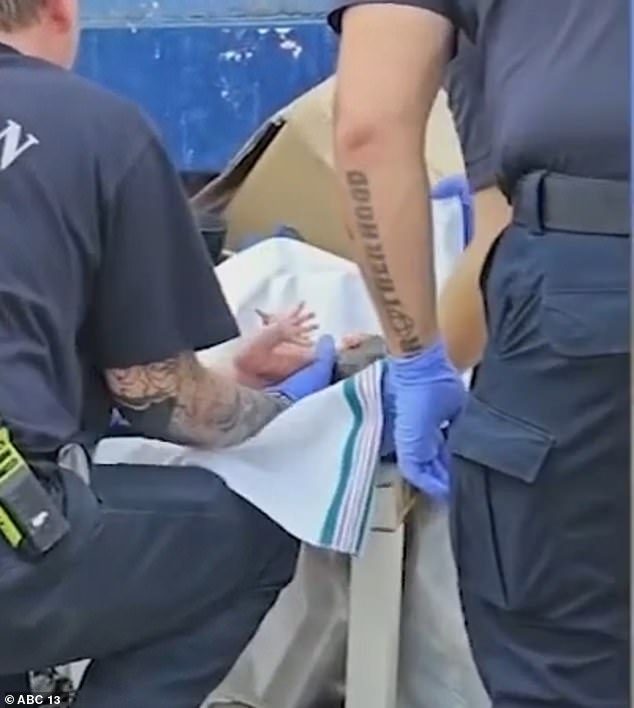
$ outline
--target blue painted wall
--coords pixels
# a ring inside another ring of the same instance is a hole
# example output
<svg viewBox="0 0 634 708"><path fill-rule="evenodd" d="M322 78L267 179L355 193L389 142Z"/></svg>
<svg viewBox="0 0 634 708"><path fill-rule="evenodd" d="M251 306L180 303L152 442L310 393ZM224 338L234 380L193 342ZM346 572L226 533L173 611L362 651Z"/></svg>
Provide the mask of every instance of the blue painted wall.
<svg viewBox="0 0 634 708"><path fill-rule="evenodd" d="M174 160L182 171L217 172L266 117L327 76L333 71L336 41L323 20L331 0L84 0L82 7L84 28L77 71L134 100L144 108L159 126Z"/></svg>

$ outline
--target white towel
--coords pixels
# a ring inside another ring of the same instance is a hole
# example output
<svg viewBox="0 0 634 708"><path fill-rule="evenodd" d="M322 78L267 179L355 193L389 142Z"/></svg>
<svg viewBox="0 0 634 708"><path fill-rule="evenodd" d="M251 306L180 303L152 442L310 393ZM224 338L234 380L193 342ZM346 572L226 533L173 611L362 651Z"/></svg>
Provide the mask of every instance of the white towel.
<svg viewBox="0 0 634 708"><path fill-rule="evenodd" d="M166 465L193 465L210 469L224 478L233 490L264 511L295 536L309 543L348 553L357 553L367 528L381 433L380 364L376 364L357 376L301 401L269 424L260 434L234 449L220 452L198 450L140 438L108 439L99 444L95 461L102 464L131 463Z"/></svg>
<svg viewBox="0 0 634 708"><path fill-rule="evenodd" d="M199 450L138 438L105 439L97 448L96 463L140 463L166 465L195 465L210 469L222 477L233 490L251 502L305 543L356 555L362 547L371 516L382 424L380 389L382 364L376 364L357 376L298 403L268 425L260 434L240 446L220 452ZM315 311L323 330L337 338L352 333L380 333L380 327L358 269L353 263L294 240L271 238L235 256L218 268L219 280L244 335L260 326L255 308L271 311L282 310L302 301ZM442 285L463 245L462 209L459 200L453 198L434 203L435 250L438 287ZM237 344L233 342L199 354L206 364L227 357Z"/></svg>

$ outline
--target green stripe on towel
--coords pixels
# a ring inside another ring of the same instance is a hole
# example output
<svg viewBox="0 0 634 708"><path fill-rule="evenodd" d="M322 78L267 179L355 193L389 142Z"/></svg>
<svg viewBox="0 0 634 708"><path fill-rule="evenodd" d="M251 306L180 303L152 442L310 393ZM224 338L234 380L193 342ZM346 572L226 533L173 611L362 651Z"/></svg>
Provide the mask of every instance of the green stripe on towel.
<svg viewBox="0 0 634 708"><path fill-rule="evenodd" d="M370 521L370 514L373 508L374 494L368 494L359 532L359 540L355 548L355 553L360 553L363 538ZM384 360L380 365L379 389L381 387L381 383L387 371L387 364ZM382 441L383 435L383 427L386 423L382 420L380 433ZM373 486L375 482L373 478L372 482Z"/></svg>
<svg viewBox="0 0 634 708"><path fill-rule="evenodd" d="M336 531L340 511L349 482L353 466L355 452L359 435L363 424L363 408L356 387L356 377L351 377L344 382L343 387L344 396L353 416L353 422L345 444L341 464L338 485L328 512L321 535L321 543L325 545L331 545Z"/></svg>

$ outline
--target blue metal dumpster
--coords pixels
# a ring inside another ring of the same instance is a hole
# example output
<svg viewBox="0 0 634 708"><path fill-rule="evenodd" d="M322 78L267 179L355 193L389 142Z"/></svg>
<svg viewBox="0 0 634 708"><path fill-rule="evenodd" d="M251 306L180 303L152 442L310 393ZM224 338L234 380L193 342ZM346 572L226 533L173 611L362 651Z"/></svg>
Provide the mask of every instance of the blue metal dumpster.
<svg viewBox="0 0 634 708"><path fill-rule="evenodd" d="M212 173L220 171L234 152L269 115L330 74L333 69L335 42L323 20L330 0L83 0L82 7L84 31L77 66L78 72L134 100L148 112L160 129L174 160L182 172Z"/></svg>

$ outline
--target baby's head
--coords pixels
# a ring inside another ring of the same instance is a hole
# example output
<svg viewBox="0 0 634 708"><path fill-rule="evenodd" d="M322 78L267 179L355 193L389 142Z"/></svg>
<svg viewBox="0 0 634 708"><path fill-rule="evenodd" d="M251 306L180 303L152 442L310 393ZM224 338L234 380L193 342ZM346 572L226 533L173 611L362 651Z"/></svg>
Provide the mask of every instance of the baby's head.
<svg viewBox="0 0 634 708"><path fill-rule="evenodd" d="M372 335L368 335L363 337L359 337L356 346L343 347L339 350L336 363L334 381L340 381L356 374L387 355L387 349L384 341L380 336Z"/></svg>

